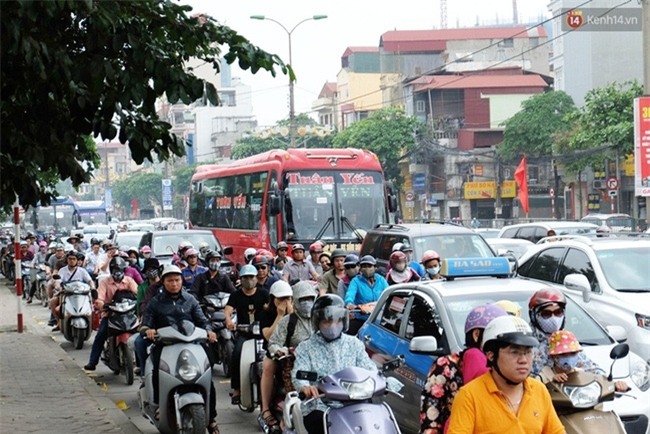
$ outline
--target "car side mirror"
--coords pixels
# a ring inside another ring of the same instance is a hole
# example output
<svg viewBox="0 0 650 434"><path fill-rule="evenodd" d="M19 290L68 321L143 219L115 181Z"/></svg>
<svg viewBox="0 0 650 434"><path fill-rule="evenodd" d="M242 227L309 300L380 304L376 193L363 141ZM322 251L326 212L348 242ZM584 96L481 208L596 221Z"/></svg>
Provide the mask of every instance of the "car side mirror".
<svg viewBox="0 0 650 434"><path fill-rule="evenodd" d="M610 336L615 340L620 343L628 341L627 340L627 333L624 327L617 325L607 325L606 329Z"/></svg>
<svg viewBox="0 0 650 434"><path fill-rule="evenodd" d="M419 336L411 339L409 346L409 351L416 354L435 355L438 351L438 346L437 339L432 336Z"/></svg>
<svg viewBox="0 0 650 434"><path fill-rule="evenodd" d="M571 290L578 291L582 292L583 302L588 303L591 298L591 287L587 278L587 277L581 274L568 274L564 279L563 283L566 288Z"/></svg>

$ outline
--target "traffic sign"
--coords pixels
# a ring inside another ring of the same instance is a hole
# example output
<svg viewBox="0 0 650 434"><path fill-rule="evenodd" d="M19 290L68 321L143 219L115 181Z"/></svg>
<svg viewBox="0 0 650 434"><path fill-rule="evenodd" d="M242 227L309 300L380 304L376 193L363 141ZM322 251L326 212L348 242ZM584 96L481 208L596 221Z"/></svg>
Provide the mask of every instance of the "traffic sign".
<svg viewBox="0 0 650 434"><path fill-rule="evenodd" d="M614 190L618 189L619 185L619 182L617 178L613 177L609 177L606 182L608 190Z"/></svg>
<svg viewBox="0 0 650 434"><path fill-rule="evenodd" d="M406 201L414 201L415 197L415 196L414 192L408 191L410 192L407 192L405 196L406 196Z"/></svg>
<svg viewBox="0 0 650 434"><path fill-rule="evenodd" d="M609 197L613 197L617 196L617 190L609 190L608 193Z"/></svg>

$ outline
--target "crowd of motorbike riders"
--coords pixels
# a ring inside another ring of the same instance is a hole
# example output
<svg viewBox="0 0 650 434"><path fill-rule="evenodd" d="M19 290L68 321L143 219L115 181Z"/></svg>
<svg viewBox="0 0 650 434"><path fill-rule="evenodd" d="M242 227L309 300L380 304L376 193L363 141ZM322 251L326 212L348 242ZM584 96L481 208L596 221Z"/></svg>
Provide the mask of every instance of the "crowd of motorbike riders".
<svg viewBox="0 0 650 434"><path fill-rule="evenodd" d="M315 371L323 377L351 365L376 370L361 341L354 336L373 309L383 290L393 284L422 280L443 279L440 274L441 256L433 250L426 251L421 258L413 258L410 246L399 243L394 246L385 277L376 272L376 259L369 255L361 257L340 249L326 252L324 243L316 241L307 248L300 244L278 243L275 254L267 250L250 248L245 251L245 264L224 270L222 253L208 249L207 243L196 247L187 242L181 242L170 265L161 266L148 246L119 248L107 240L92 239L86 244L82 235L74 235L66 240L72 248L66 251L63 244L55 240L40 240L30 232L20 244L23 261L47 264L52 331L58 331L61 284L81 280L98 289L94 299L95 308L99 311L116 297L126 295L136 299L142 325L135 340L136 374L143 373L150 345L155 341L157 329L185 319L208 331L208 340L213 343L218 339L201 307L204 297L219 293L230 294L224 311L226 328L234 331L238 325L260 323L266 350L260 386L261 393L260 426L268 433L282 432L282 420L272 406L278 391L298 390L306 399L319 397L313 382L295 378L298 371ZM533 394L532 401L549 403L549 397L531 382L529 375L536 375L548 381L565 381L571 370L599 371L596 365L585 356L573 333L563 329L566 300L560 291L548 287L535 293L529 303L530 324L521 320L518 306L507 300L476 307L469 313L465 323L466 347L462 352L437 358L430 371L422 391L420 421L422 434L481 431L481 425L500 423L502 408L488 402L494 397L480 397L480 389L467 387L472 380L493 385L516 417L523 418L520 406L530 405L531 400L522 400L524 393ZM236 335L228 371L231 379L230 403L239 405L241 392L239 360L245 335ZM106 317L99 322L86 370L95 370L107 337ZM307 429L311 433L323 433L322 418L325 407L316 400L317 404L303 412ZM540 432L565 432L552 407L546 404ZM208 432L219 433L216 421L216 394L212 385ZM31 303L35 290L31 286L24 296L26 303ZM13 257L10 249L3 253L3 273L7 276L5 256ZM489 412L471 408L477 398ZM628 388L625 382L616 382L616 389L623 392ZM216 357L206 345L211 362ZM465 411L475 411L472 418L466 417Z"/></svg>

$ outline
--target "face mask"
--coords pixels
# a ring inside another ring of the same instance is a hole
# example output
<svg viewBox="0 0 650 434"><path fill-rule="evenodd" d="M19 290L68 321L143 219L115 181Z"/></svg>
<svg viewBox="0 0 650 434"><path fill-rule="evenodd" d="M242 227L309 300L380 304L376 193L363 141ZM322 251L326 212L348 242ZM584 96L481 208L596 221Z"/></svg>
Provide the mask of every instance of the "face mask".
<svg viewBox="0 0 650 434"><path fill-rule="evenodd" d="M338 322L326 327L321 325L319 328L321 334L325 339L325 340L329 342L337 339L341 336L343 329L343 322Z"/></svg>
<svg viewBox="0 0 650 434"><path fill-rule="evenodd" d="M211 262L209 263L208 264L208 268L213 271L215 271L219 270L220 266L220 263L218 262Z"/></svg>
<svg viewBox="0 0 650 434"><path fill-rule="evenodd" d="M142 254L145 259L149 258L151 257L151 253L144 253Z"/></svg>
<svg viewBox="0 0 650 434"><path fill-rule="evenodd" d="M576 354L563 355L556 357L555 364L563 370L566 371L570 371L576 368L579 360L579 353L574 353Z"/></svg>
<svg viewBox="0 0 650 434"><path fill-rule="evenodd" d="M406 264L402 262L395 264L394 269L399 272L401 272L405 270L406 268Z"/></svg>
<svg viewBox="0 0 650 434"><path fill-rule="evenodd" d="M246 289L250 289L255 288L256 284L256 280L254 279L242 279L241 282L242 288Z"/></svg>
<svg viewBox="0 0 650 434"><path fill-rule="evenodd" d="M375 271L375 269L373 268L362 268L361 270L361 274L367 279L374 277Z"/></svg>
<svg viewBox="0 0 650 434"><path fill-rule="evenodd" d="M115 272L111 273L112 278L117 282L121 282L124 277L124 272L120 271Z"/></svg>
<svg viewBox="0 0 650 434"><path fill-rule="evenodd" d="M428 268L426 269L427 273L431 276L434 276L438 274L440 270L440 267L431 267L433 268Z"/></svg>
<svg viewBox="0 0 650 434"><path fill-rule="evenodd" d="M147 278L153 280L157 278L158 276L158 271L156 270L151 270L147 272L146 275Z"/></svg>
<svg viewBox="0 0 650 434"><path fill-rule="evenodd" d="M128 262L129 262L131 266L135 266L137 262L137 259L133 258L129 258Z"/></svg>
<svg viewBox="0 0 650 434"><path fill-rule="evenodd" d="M300 301L298 304L297 309L298 316L299 315L304 318L308 318L311 316L311 312L314 302L313 300L308 300L304 301Z"/></svg>
<svg viewBox="0 0 650 434"><path fill-rule="evenodd" d="M547 319L542 318L540 315L536 315L537 321L539 325L541 330L548 334L550 334L560 329L564 320L564 317L557 317L553 316Z"/></svg>

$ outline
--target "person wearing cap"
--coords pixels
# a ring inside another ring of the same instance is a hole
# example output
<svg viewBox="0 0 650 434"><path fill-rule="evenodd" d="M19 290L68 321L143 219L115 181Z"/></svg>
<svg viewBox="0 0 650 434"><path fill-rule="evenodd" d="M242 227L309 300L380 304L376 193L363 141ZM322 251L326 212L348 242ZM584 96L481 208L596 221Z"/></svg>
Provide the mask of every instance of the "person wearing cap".
<svg viewBox="0 0 650 434"><path fill-rule="evenodd" d="M150 246L147 245L143 245L145 246L141 247L140 251L142 258L146 260L147 259L152 257L152 251Z"/></svg>
<svg viewBox="0 0 650 434"><path fill-rule="evenodd" d="M143 316L140 334L135 341L135 346L138 357L141 372L144 372L147 355L147 349L154 341L159 328L170 326L186 320L207 331L208 341L214 343L218 339L209 320L205 316L197 300L190 294L183 290L183 282L181 270L176 265L164 265L161 275L162 287L162 292L155 296L147 306ZM154 402L158 403L158 366L162 349L162 345L154 345L150 355L153 365ZM208 432L213 433L218 432L216 421L216 392L212 381L211 383Z"/></svg>
<svg viewBox="0 0 650 434"><path fill-rule="evenodd" d="M404 252L407 257L408 265L410 267L418 274L420 278L425 276L426 272L422 264L417 261L413 259L413 248L408 243L403 243L401 247L400 246L400 251Z"/></svg>
<svg viewBox="0 0 650 434"><path fill-rule="evenodd" d="M303 280L312 280L317 281L319 280L319 276L316 270L310 261L305 260L305 247L301 244L293 244L291 254L293 260L285 265L283 271L283 279L291 284Z"/></svg>
<svg viewBox="0 0 650 434"><path fill-rule="evenodd" d="M324 271L320 262L320 256L324 251L323 245L320 242L316 241L309 246L309 257L307 260L314 268L319 276L323 275Z"/></svg>
<svg viewBox="0 0 650 434"><path fill-rule="evenodd" d="M344 249L335 249L331 254L332 269L324 273L318 285L320 295L327 293L336 294L340 280L345 276L345 260L347 253Z"/></svg>
<svg viewBox="0 0 650 434"><path fill-rule="evenodd" d="M263 311L270 300L269 291L257 287L257 270L253 265L247 264L242 267L240 271L241 288L230 295L226 307L224 308L226 328L233 330L237 327L232 320L233 311L236 311L237 319L237 324L252 324L262 319ZM238 334L235 340L235 345L231 360L231 404L238 405L240 401L240 360L243 343L247 338L241 334Z"/></svg>
<svg viewBox="0 0 650 434"><path fill-rule="evenodd" d="M349 254L345 256L344 263L344 276L340 279L338 284L336 293L344 300L348 288L351 281L359 272L359 257L355 254Z"/></svg>
<svg viewBox="0 0 650 434"><path fill-rule="evenodd" d="M345 304L349 310L359 310L354 313L354 318L350 323L349 334L355 334L372 311L382 293L389 285L384 277L376 273L376 259L371 255L365 255L359 260L360 269L360 273L352 279L345 296Z"/></svg>
<svg viewBox="0 0 650 434"><path fill-rule="evenodd" d="M144 260L143 271L145 280L140 284L138 286L136 301L137 301L137 311L139 315L145 311L146 305L144 302L145 296L148 292L151 287L152 289L152 294L147 301L148 302L161 290L160 275L160 270L159 272L160 264L157 258L149 258Z"/></svg>
<svg viewBox="0 0 650 434"><path fill-rule="evenodd" d="M81 244L81 240L79 236L75 234L66 239L66 242L71 245L72 249L73 249L80 252L84 252L83 245Z"/></svg>
<svg viewBox="0 0 650 434"><path fill-rule="evenodd" d="M196 276L192 285L190 291L200 302L207 295L216 294L220 292L224 292L230 294L235 293L236 289L228 275L221 272L220 267L222 256L220 252L213 250L206 251L204 259L207 265L207 271Z"/></svg>
<svg viewBox="0 0 650 434"><path fill-rule="evenodd" d="M45 262L49 267L49 261L50 257L56 253L57 243L54 241L53 241L49 243L48 247L48 251Z"/></svg>
<svg viewBox="0 0 650 434"><path fill-rule="evenodd" d="M533 348L538 344L529 325L521 318L505 315L493 319L484 329L482 347L488 361L489 371L460 388L453 401L448 434L485 433L490 432L563 434L565 431L552 404L550 395L547 389L540 381L529 377L532 367Z"/></svg>
<svg viewBox="0 0 650 434"><path fill-rule="evenodd" d="M60 321L60 316L58 311L58 307L61 301L60 296L60 292L62 289L62 285L74 281L82 281L88 284L93 290L95 286L91 277L85 269L80 266L79 259L80 253L74 250L71 250L66 253L66 258L67 266L58 270L58 279L54 279L54 288L56 291L53 295L50 301L50 308L56 319ZM52 331L56 331L60 330L60 325L57 324Z"/></svg>

